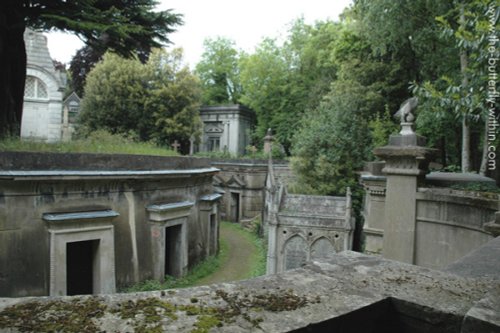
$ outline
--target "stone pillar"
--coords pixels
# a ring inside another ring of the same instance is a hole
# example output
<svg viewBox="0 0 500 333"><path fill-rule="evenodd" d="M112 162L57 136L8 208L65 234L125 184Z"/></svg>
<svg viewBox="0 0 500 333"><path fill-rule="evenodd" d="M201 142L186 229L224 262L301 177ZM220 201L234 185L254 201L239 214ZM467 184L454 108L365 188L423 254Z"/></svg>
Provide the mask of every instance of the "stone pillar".
<svg viewBox="0 0 500 333"><path fill-rule="evenodd" d="M415 263L416 210L416 196L418 183L426 174L430 156L434 153L433 149L425 148L425 138L417 135L413 129L413 123L414 117L412 112L416 105L416 99L409 99L398 112L401 117L401 133L390 136L389 145L374 149L374 154L386 162L385 166L382 171L387 175L387 181L383 245L382 253L383 257L411 264Z"/></svg>
<svg viewBox="0 0 500 333"><path fill-rule="evenodd" d="M499 237L500 235L500 211L497 211L495 214L495 219L491 222L490 222L485 225L485 229L493 235L493 237Z"/></svg>
<svg viewBox="0 0 500 333"><path fill-rule="evenodd" d="M195 135L193 134L192 134L189 139L190 143L189 156L193 156L194 152L195 139Z"/></svg>
<svg viewBox="0 0 500 333"><path fill-rule="evenodd" d="M263 150L266 155L272 151L272 143L274 139L272 135L272 131L271 128L269 128L264 139L264 145Z"/></svg>

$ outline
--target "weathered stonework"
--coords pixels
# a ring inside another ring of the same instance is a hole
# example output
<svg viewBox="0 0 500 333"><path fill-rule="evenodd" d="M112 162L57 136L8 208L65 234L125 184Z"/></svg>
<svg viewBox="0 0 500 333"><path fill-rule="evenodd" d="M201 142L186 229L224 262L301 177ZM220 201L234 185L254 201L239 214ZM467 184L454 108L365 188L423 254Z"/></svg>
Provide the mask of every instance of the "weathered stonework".
<svg viewBox="0 0 500 333"><path fill-rule="evenodd" d="M202 152L211 151L225 151L237 155L241 155L245 154L245 149L250 143L250 132L255 123L255 115L254 111L242 105L217 106L205 106L200 109L200 116L203 123L203 132L201 136L201 142L198 150Z"/></svg>
<svg viewBox="0 0 500 333"><path fill-rule="evenodd" d="M367 255L346 251L326 260L311 262L302 268L245 281L182 289L130 294L103 295L96 297L77 297L0 299L0 332L16 332L22 325L26 331L49 332L61 327L73 332L83 331L83 327L94 331L121 332L147 331L158 332L191 332L195 331L226 332L322 332L447 333L500 332L500 317L498 311L499 279L461 277L459 272L442 272ZM77 314L78 320L68 321ZM475 261L483 261L480 255Z"/></svg>
<svg viewBox="0 0 500 333"><path fill-rule="evenodd" d="M369 164L367 171L360 177L365 190L363 214L364 218L365 249L367 253L382 254L384 257L433 268L442 268L482 245L492 238L492 232L496 227L490 223L494 220L494 213L500 210L500 196L493 193L482 194L478 192L453 190L447 186L454 184L464 184L482 182L495 184L493 180L482 176L470 174L457 174L436 172L427 175L427 167L434 150L423 147L425 139L415 134L412 129L414 117L408 107L416 105L413 98L399 111L406 110L406 122L402 123L402 131L397 135L392 135L387 146L375 149L373 153L384 161Z"/></svg>
<svg viewBox="0 0 500 333"><path fill-rule="evenodd" d="M264 203L264 194L266 178L268 173L268 168L267 161L261 160L212 160L212 166L221 171L214 178L214 187L223 195L221 201L221 211L222 219L235 222L253 218L262 214ZM287 181L291 172L288 164L282 163L274 165L275 173L281 177L279 181Z"/></svg>
<svg viewBox="0 0 500 333"><path fill-rule="evenodd" d="M21 123L21 137L44 141L59 141L61 138L62 124L62 104L63 92L66 84L64 75L62 71L56 70L53 63L48 50L46 37L41 33L26 29L24 37L26 47L27 61L26 79L23 110L23 115Z"/></svg>
<svg viewBox="0 0 500 333"><path fill-rule="evenodd" d="M0 295L12 297L36 295L65 295L71 283L66 278L72 274L90 276L79 282L89 284L91 289L83 293L109 293L122 286L153 278L162 279L164 273L177 276L185 274L188 268L207 256L217 251L218 202L206 197L213 195L212 178L217 172L205 159L119 155L22 153L0 153L0 264ZM79 273L79 266L73 267L71 262L80 262L85 269ZM213 218L207 217L207 211Z"/></svg>
<svg viewBox="0 0 500 333"><path fill-rule="evenodd" d="M307 261L319 258L328 258L341 251L351 249L353 232L355 222L352 213L351 194L349 188L345 197L301 195L287 193L286 186L276 180L271 158L268 165L268 174L266 182L266 193L263 217L263 227L268 240L267 274L274 274L300 267Z"/></svg>

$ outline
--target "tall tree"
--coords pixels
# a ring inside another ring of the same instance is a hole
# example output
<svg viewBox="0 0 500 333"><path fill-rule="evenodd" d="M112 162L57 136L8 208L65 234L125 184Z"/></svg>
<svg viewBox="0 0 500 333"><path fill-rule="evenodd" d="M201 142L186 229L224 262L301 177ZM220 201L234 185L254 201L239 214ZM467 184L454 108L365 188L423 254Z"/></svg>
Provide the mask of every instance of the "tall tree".
<svg viewBox="0 0 500 333"><path fill-rule="evenodd" d="M148 141L152 140L161 145L167 145L175 140L181 141L183 147L187 149L190 136L197 133L201 127L198 112L200 101L200 83L196 76L190 72L187 66L182 65L182 49L175 49L169 53L163 50L154 50L147 63L143 65L138 59L126 59L111 53L106 53L103 58L88 75L79 123L79 133L84 134L100 129L104 129L112 133L125 134L141 141Z"/></svg>
<svg viewBox="0 0 500 333"><path fill-rule="evenodd" d="M238 65L239 57L238 51L236 50L234 41L225 38L219 37L214 39L208 39L204 41L204 51L202 55L201 60L196 67L196 72L200 78L203 86L203 104L207 105L228 104L235 104L239 102L241 94L241 86L239 78L239 69Z"/></svg>
<svg viewBox="0 0 500 333"><path fill-rule="evenodd" d="M80 48L70 62L69 72L71 76L71 81L74 91L81 97L83 97L86 80L87 76L95 65L101 60L103 55L102 51L98 51L88 45L84 45L81 49Z"/></svg>
<svg viewBox="0 0 500 333"><path fill-rule="evenodd" d="M481 0L468 1L456 0L452 2L456 5L446 13L436 18L442 35L453 42L452 55L458 65L440 76L415 85L414 91L422 97L422 101L427 104L427 109L439 110L444 109L455 115L455 119L461 123L461 166L462 172L467 172L473 169L471 161L474 151L483 151L480 166L476 164L476 170L484 174L486 169L488 142L488 130L487 126L490 113L486 102L488 98L488 59L498 57L498 51L491 52L489 36L497 25L500 12L499 6L492 6L489 1ZM475 130L483 136L482 143L483 147L473 144L471 139L474 129L482 124L486 125ZM435 112L437 120L440 112Z"/></svg>
<svg viewBox="0 0 500 333"><path fill-rule="evenodd" d="M77 1L55 0L5 0L0 3L0 129L0 137L7 135L19 135L20 123L22 116L22 108L26 70L26 54L23 36L26 26L39 30L57 29L74 33L94 49L101 50L110 49L124 56L131 56L138 53L140 57L148 54L152 47L158 47L169 42L167 35L172 32L175 26L182 23L181 17L169 10L158 12L153 10L157 2L153 0L87 0Z"/></svg>

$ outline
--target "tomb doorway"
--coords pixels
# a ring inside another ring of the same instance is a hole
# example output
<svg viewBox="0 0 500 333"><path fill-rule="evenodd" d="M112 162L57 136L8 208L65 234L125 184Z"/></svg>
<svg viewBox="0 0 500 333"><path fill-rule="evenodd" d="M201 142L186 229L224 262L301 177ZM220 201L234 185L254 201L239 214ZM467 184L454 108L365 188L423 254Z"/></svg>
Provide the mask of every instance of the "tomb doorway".
<svg viewBox="0 0 500 333"><path fill-rule="evenodd" d="M85 241L70 242L66 243L66 273L67 295L75 295L94 294L94 288L97 277L95 276L96 256L99 245L99 240L89 240Z"/></svg>
<svg viewBox="0 0 500 333"><path fill-rule="evenodd" d="M169 226L165 228L165 260L164 264L165 266L164 271L165 275L169 275L171 276L178 277L182 276L182 271L183 265L181 260L182 256L181 254L183 245L182 238L182 224L177 225Z"/></svg>

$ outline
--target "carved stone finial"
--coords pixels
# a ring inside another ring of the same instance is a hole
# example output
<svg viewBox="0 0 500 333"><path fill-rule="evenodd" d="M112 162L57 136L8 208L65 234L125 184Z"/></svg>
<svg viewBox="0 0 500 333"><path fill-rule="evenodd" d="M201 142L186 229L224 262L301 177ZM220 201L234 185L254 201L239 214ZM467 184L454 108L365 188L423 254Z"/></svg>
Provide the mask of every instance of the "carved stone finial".
<svg viewBox="0 0 500 333"><path fill-rule="evenodd" d="M414 111L417 107L418 103L418 98L413 97L408 99L403 103L398 111L395 115L400 117L401 123L401 127L400 135L410 135L415 133L413 127L415 119Z"/></svg>
<svg viewBox="0 0 500 333"><path fill-rule="evenodd" d="M272 142L274 139L272 135L272 131L270 127L267 131L266 135L264 138L264 147L263 149L266 154L271 152L272 148Z"/></svg>

